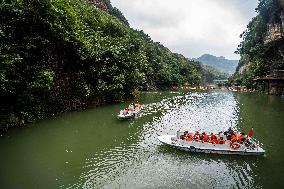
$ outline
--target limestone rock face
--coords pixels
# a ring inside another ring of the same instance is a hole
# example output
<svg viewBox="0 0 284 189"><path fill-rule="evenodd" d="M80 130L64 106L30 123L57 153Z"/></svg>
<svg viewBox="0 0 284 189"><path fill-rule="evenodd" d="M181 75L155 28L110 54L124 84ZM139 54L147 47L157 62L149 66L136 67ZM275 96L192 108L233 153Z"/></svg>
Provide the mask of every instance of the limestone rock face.
<svg viewBox="0 0 284 189"><path fill-rule="evenodd" d="M273 54L274 55L270 69L270 72L273 72L275 70L283 70L284 66L284 10L281 8L276 11L271 13L270 18L268 25L268 29L266 37L264 41L264 44L268 47L269 51L269 54Z"/></svg>
<svg viewBox="0 0 284 189"><path fill-rule="evenodd" d="M251 84L250 81L251 81L249 77L253 77L256 85L262 85L266 82L265 88L269 87L268 88L268 93L275 95L280 95L284 94L284 0L277 0L278 3L275 1L269 5L267 4L265 9L267 12L265 14L260 12L259 15L262 19L263 23L257 21L253 22L253 26L260 26L266 29L266 31L258 30L263 32L258 33L252 30L250 34L253 39L256 36L261 37L261 42L255 44L255 46L249 46L248 44L248 49L243 50L245 53L241 54L241 59L237 69L237 72L242 80L240 81L246 84ZM257 45L261 46L261 48L257 49ZM252 51L256 49L256 51Z"/></svg>
<svg viewBox="0 0 284 189"><path fill-rule="evenodd" d="M237 70L239 74L243 74L247 69L249 67L250 61L249 56L247 55L243 55L240 61L241 65L239 66L238 70Z"/></svg>
<svg viewBox="0 0 284 189"><path fill-rule="evenodd" d="M110 0L85 0L88 2L92 4L96 7L102 11L106 12L106 13L115 17L121 21L123 23L128 26L129 26L128 20L126 19L121 11L115 7L113 7Z"/></svg>
<svg viewBox="0 0 284 189"><path fill-rule="evenodd" d="M270 21L268 24L268 30L264 43L266 45L274 45L272 44L280 41L284 39L284 12L282 9L280 13L272 13L271 16Z"/></svg>
<svg viewBox="0 0 284 189"><path fill-rule="evenodd" d="M283 28L282 24L269 24L268 29L268 33L264 42L265 45L269 45L271 43L281 40L283 37Z"/></svg>

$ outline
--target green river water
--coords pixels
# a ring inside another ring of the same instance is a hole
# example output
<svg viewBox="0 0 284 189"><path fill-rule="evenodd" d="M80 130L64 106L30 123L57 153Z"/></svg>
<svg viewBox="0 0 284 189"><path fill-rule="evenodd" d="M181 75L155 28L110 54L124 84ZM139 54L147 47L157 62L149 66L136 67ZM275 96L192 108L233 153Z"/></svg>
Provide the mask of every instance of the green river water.
<svg viewBox="0 0 284 189"><path fill-rule="evenodd" d="M284 100L278 97L256 94L235 93L222 91L189 92L182 91L180 92L146 92L141 94L140 100L145 106L145 110L142 116L137 119L126 121L120 121L116 119L117 113L126 106L129 102L95 108L77 112L70 112L47 120L43 120L24 128L13 129L0 137L0 189L29 189L38 188L42 189L73 188L179 188L284 188ZM261 157L193 153L185 152L170 148L159 143L157 136L164 134L175 134L178 129L182 130L216 132L224 130L231 126L235 130L247 132L254 126L254 137L261 143L266 151L266 155Z"/></svg>

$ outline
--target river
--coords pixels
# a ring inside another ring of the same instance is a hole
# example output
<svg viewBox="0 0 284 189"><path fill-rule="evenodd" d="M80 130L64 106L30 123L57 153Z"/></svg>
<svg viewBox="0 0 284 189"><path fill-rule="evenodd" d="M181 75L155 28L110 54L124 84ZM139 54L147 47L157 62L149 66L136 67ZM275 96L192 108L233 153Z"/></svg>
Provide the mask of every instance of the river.
<svg viewBox="0 0 284 189"><path fill-rule="evenodd" d="M194 188L284 188L284 146L284 100L278 97L252 93L237 93L221 91L209 91L199 92L179 91L177 92L143 92L139 98L145 105L145 110L142 116L137 119L126 121L117 121L116 116L120 109L126 106L129 102L67 113L50 119L40 121L23 128L12 129L7 133L0 137L0 160L1 164L0 173L0 188L7 189L22 188L20 189L45 188L87 188ZM162 134L175 134L178 129L184 130L216 132L224 130L229 127L247 133L251 127L254 127L253 135L263 146L267 155L258 157L252 156L244 156L190 153L176 150L160 144L156 137Z"/></svg>

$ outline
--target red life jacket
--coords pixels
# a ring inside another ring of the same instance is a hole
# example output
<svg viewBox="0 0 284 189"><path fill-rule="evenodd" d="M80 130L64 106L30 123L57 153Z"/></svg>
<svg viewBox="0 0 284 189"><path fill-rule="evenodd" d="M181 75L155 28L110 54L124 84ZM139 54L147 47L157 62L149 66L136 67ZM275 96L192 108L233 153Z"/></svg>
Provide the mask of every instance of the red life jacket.
<svg viewBox="0 0 284 189"><path fill-rule="evenodd" d="M225 141L224 140L220 140L219 143L220 144L225 144Z"/></svg>
<svg viewBox="0 0 284 189"><path fill-rule="evenodd" d="M241 143L243 138L245 137L242 135L238 137L238 142Z"/></svg>
<svg viewBox="0 0 284 189"><path fill-rule="evenodd" d="M198 139L199 137L199 136L196 132L193 136L194 139Z"/></svg>
<svg viewBox="0 0 284 189"><path fill-rule="evenodd" d="M211 140L216 140L218 138L214 135L211 135Z"/></svg>
<svg viewBox="0 0 284 189"><path fill-rule="evenodd" d="M206 134L204 134L203 137L203 141L207 141L207 137L208 138Z"/></svg>

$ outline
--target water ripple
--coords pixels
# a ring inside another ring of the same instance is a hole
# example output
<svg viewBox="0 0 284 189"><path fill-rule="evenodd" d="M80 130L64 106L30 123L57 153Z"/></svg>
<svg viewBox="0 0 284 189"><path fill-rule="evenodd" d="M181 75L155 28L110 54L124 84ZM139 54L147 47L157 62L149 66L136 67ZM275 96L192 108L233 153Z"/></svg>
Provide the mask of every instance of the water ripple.
<svg viewBox="0 0 284 189"><path fill-rule="evenodd" d="M182 152L162 146L157 140L157 136L164 134L175 134L177 130L183 130L215 132L221 131L231 127L238 130L239 109L238 104L234 97L233 93L215 92L206 92L202 93L177 93L176 96L164 97L158 102L146 104L143 115L139 120L152 115L152 119L143 123L139 126L134 121L132 124L140 128L133 136L133 132L125 141L131 141L131 144L127 143L120 143L115 147L110 149L106 149L96 153L90 158L86 159L83 169L85 170L80 177L80 182L68 188L83 188L87 189L92 188L177 188L175 187L187 188L250 188L254 186L252 174L254 168L245 162L241 164L223 156L209 155L203 154L192 154Z"/></svg>

